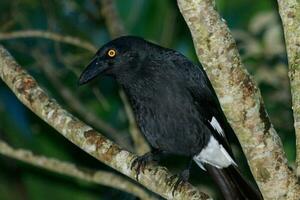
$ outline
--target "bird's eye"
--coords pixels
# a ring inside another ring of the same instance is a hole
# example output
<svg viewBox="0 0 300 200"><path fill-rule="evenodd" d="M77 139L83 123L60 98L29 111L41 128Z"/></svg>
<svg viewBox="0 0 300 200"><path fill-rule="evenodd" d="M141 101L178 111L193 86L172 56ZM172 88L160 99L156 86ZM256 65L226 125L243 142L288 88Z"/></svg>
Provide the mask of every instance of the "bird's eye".
<svg viewBox="0 0 300 200"><path fill-rule="evenodd" d="M116 55L116 50L112 49L110 49L107 51L107 55L111 58L115 57Z"/></svg>

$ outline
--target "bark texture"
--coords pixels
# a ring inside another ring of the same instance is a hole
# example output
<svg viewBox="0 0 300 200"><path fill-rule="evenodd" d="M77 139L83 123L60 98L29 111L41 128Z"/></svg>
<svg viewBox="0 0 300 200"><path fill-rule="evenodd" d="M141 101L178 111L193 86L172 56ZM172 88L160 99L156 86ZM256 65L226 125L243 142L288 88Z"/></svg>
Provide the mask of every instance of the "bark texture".
<svg viewBox="0 0 300 200"><path fill-rule="evenodd" d="M191 32L198 57L206 71L216 91L225 114L236 133L246 156L252 172L265 199L300 199L300 189L296 177L287 165L287 160L283 150L281 141L273 127L266 111L264 105L260 92L253 80L243 65L234 40L224 20L219 15L214 6L215 2L212 0L177 0L179 7Z"/></svg>
<svg viewBox="0 0 300 200"><path fill-rule="evenodd" d="M297 155L296 159L297 171L297 175L300 176L300 2L296 0L278 0L279 12L281 17L284 30L285 39L288 58L289 64L289 75L291 88L293 109L294 119L294 124L296 136L296 148L297 146L296 153Z"/></svg>
<svg viewBox="0 0 300 200"><path fill-rule="evenodd" d="M133 179L136 179L136 171L131 168L131 164L137 156L127 151L122 149L117 145L100 134L87 125L82 122L62 108L54 99L49 98L45 92L40 88L35 80L24 70L18 65L7 51L7 50L0 46L0 76L2 79L16 95L20 101L47 123L54 128L65 137L86 152L100 161ZM150 190L168 199L185 199L189 200L204 199L210 199L207 195L201 192L188 183L186 183L175 191L174 196L172 194L172 186L176 180L170 181L171 174L168 173L167 169L149 164L146 168L144 172L139 175L139 182Z"/></svg>

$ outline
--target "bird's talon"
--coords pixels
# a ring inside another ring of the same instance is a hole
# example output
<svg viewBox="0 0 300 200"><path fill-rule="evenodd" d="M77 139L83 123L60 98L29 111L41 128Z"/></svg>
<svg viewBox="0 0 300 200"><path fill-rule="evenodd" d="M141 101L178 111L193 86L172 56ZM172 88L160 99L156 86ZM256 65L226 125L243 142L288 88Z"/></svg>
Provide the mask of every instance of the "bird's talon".
<svg viewBox="0 0 300 200"><path fill-rule="evenodd" d="M137 158L132 162L131 167L131 171L134 167L135 168L136 174L136 180L138 181L139 176L140 172L144 173L146 166L149 161L151 161L150 155L148 154L144 154L146 155Z"/></svg>
<svg viewBox="0 0 300 200"><path fill-rule="evenodd" d="M174 197L175 192L178 188L184 186L182 185L186 182L180 175L174 184L174 186L172 188L172 194Z"/></svg>
<svg viewBox="0 0 300 200"><path fill-rule="evenodd" d="M178 175L174 175L170 176L167 180L167 184L169 185L173 185L174 180L177 176Z"/></svg>
<svg viewBox="0 0 300 200"><path fill-rule="evenodd" d="M174 196L176 190L180 187L182 187L183 184L188 181L189 177L189 170L184 170L184 171L177 175L173 175L169 177L167 183L168 185L172 185L172 195ZM178 180L173 180L176 179Z"/></svg>
<svg viewBox="0 0 300 200"><path fill-rule="evenodd" d="M131 170L135 167L137 163L139 158L135 158L132 163L130 168Z"/></svg>

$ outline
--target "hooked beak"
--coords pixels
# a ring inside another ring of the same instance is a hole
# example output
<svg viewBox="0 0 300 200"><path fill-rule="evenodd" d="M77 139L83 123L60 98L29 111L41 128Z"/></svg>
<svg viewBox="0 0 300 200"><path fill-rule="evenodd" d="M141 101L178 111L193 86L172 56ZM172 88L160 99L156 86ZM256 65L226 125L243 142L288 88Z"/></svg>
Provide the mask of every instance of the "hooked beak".
<svg viewBox="0 0 300 200"><path fill-rule="evenodd" d="M98 76L99 75L107 69L108 67L106 63L106 62L99 60L101 59L97 56L95 56L95 57L88 65L84 70L80 76L78 83L80 85L86 84L87 83Z"/></svg>

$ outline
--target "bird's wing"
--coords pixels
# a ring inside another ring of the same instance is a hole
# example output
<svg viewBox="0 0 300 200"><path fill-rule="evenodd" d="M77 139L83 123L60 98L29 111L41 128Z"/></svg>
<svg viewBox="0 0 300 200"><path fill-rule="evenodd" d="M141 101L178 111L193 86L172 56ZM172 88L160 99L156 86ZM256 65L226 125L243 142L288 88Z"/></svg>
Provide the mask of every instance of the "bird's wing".
<svg viewBox="0 0 300 200"><path fill-rule="evenodd" d="M202 86L197 86L199 87L189 87L188 89L194 100L194 103L201 116L203 123L210 129L212 134L217 140L226 150L232 157L233 155L230 146L226 136L226 132L228 124L225 124L229 122L227 122L225 117L217 100L206 86L200 87Z"/></svg>
<svg viewBox="0 0 300 200"><path fill-rule="evenodd" d="M199 112L203 122L211 131L211 132L216 139L226 150L229 154L233 157L232 151L226 135L233 133L233 131L226 118L222 110L219 102L215 92L204 70L191 62L186 58L178 53L174 62L175 63L180 66L181 76L184 78L183 83L186 87L193 99L195 106Z"/></svg>

